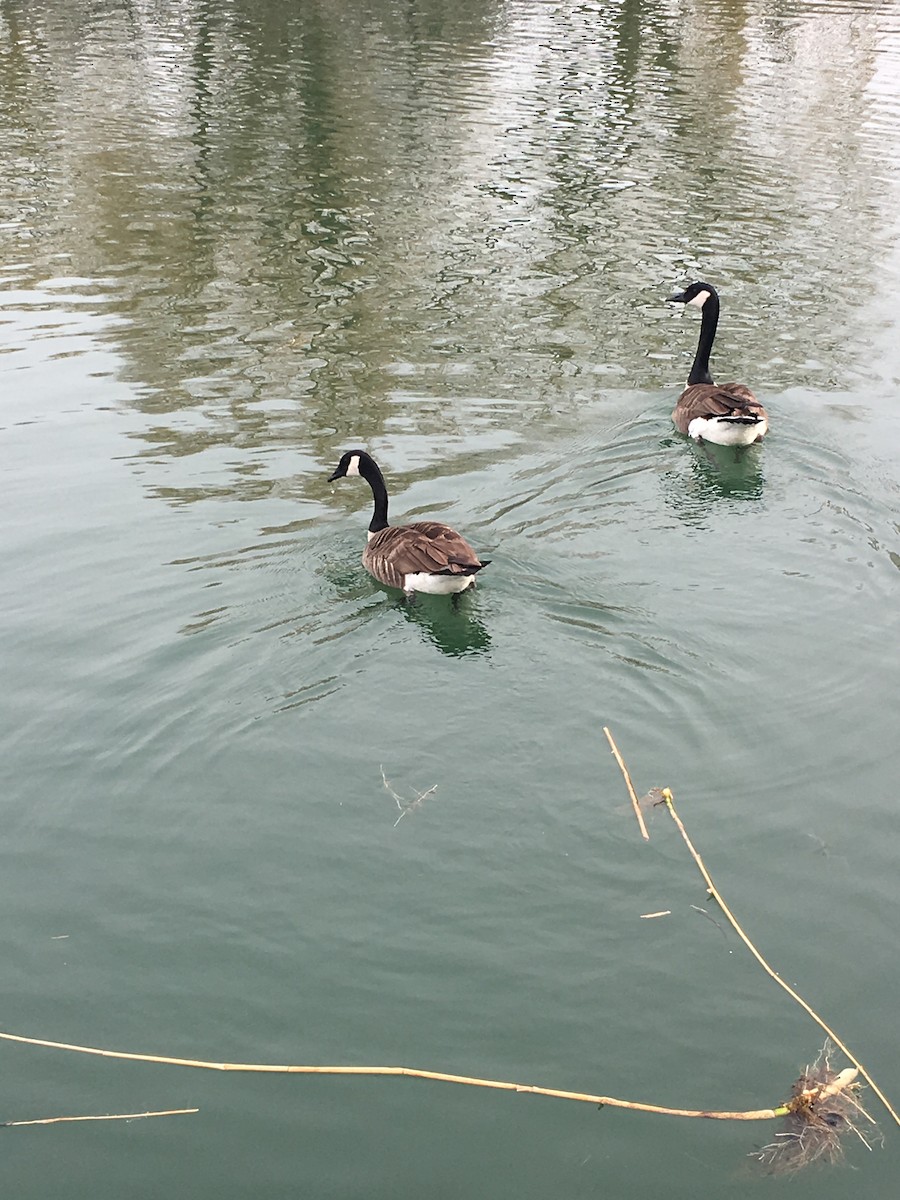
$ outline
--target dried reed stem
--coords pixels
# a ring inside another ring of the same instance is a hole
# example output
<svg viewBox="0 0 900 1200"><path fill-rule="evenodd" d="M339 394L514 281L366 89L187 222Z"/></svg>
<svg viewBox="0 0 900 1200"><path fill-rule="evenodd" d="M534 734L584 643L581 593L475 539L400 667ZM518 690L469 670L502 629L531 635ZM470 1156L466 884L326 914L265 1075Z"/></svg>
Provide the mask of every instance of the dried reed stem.
<svg viewBox="0 0 900 1200"><path fill-rule="evenodd" d="M603 726L603 730L615 758L623 775L641 833L644 840L649 842L649 836L636 793L629 773L611 733L608 727Z"/></svg>
<svg viewBox="0 0 900 1200"><path fill-rule="evenodd" d="M308 1074L368 1076L402 1076L546 1096L668 1116L743 1121L774 1119L789 1112L788 1106L747 1111L714 1111L681 1109L623 1100L611 1097L491 1080L397 1066L327 1066L227 1063L116 1051L21 1036L8 1033L0 1033L0 1039L30 1045L58 1049L111 1058L222 1071L279 1074Z"/></svg>
<svg viewBox="0 0 900 1200"><path fill-rule="evenodd" d="M675 808L673 794L669 788L663 788L661 794L670 814L701 874L710 893L741 940L765 972L811 1017L857 1069L881 1101L895 1122L900 1126L900 1118L870 1074L839 1037L818 1014L767 962L742 928L715 885L699 853L694 846Z"/></svg>
<svg viewBox="0 0 900 1200"><path fill-rule="evenodd" d="M183 1109L123 1114L93 1115L65 1116L49 1118L0 1122L0 1127L11 1127L35 1125L46 1125L64 1122L100 1121L117 1120L128 1120L176 1115L193 1114L199 1112L198 1108Z"/></svg>
<svg viewBox="0 0 900 1200"><path fill-rule="evenodd" d="M669 788L662 788L660 794L690 853L702 875L710 893L741 940L762 968L817 1024L854 1065L872 1089L896 1123L900 1126L900 1118L870 1074L839 1037L798 993L778 975L763 957L742 928L715 885L699 853L694 846L675 808L673 794ZM629 773L608 728L603 726L604 732L620 767L635 809L639 811L636 795ZM645 826L641 819L642 834L647 837Z"/></svg>

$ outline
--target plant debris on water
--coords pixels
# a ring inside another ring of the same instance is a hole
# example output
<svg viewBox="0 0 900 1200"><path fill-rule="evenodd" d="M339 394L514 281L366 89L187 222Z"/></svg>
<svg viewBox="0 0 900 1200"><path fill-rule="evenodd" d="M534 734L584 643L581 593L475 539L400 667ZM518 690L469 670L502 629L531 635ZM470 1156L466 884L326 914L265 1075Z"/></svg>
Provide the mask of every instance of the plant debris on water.
<svg viewBox="0 0 900 1200"><path fill-rule="evenodd" d="M393 798L399 811L399 815L393 824L395 828L404 816L420 808L425 799L434 794L437 789L437 784L417 794L411 800L405 801L398 795L387 779L382 764L381 769L382 780L385 788Z"/></svg>
<svg viewBox="0 0 900 1200"><path fill-rule="evenodd" d="M816 1060L808 1066L794 1084L783 1129L770 1142L752 1154L768 1172L774 1174L791 1174L817 1162L832 1165L842 1161L847 1136L854 1135L871 1151L874 1142L881 1144L883 1139L874 1120L861 1104L862 1083L857 1082L857 1069L834 1070L830 1061L835 1047L827 1040Z"/></svg>

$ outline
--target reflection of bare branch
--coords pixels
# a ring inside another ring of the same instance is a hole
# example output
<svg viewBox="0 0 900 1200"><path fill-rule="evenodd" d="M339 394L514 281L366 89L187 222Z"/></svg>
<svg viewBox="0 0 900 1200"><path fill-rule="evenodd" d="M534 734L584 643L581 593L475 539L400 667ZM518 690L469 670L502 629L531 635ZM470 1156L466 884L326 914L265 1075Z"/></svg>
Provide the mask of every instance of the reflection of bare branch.
<svg viewBox="0 0 900 1200"><path fill-rule="evenodd" d="M399 811L399 815L394 823L395 828L405 815L419 808L427 797L435 793L438 785L434 785L428 789L416 795L412 800L404 802L400 796L396 793L387 779L382 764L381 769L382 778L385 788L393 798Z"/></svg>
<svg viewBox="0 0 900 1200"><path fill-rule="evenodd" d="M715 925L727 939L727 932L719 922L705 909L696 905L692 904L689 906L695 911L703 915Z"/></svg>

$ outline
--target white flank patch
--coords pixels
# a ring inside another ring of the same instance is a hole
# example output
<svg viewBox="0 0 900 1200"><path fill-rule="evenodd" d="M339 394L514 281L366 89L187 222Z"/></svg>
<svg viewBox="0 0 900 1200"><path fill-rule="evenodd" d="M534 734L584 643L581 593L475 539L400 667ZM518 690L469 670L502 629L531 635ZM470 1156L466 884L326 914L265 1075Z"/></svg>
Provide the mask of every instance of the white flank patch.
<svg viewBox="0 0 900 1200"><path fill-rule="evenodd" d="M697 307L702 309L705 303L710 298L710 292L704 289L693 298L687 302L688 305Z"/></svg>
<svg viewBox="0 0 900 1200"><path fill-rule="evenodd" d="M444 595L462 592L474 583L474 575L442 575L422 572L406 574L404 578L404 591L409 592L416 591L431 594Z"/></svg>
<svg viewBox="0 0 900 1200"><path fill-rule="evenodd" d="M742 446L751 444L763 436L767 430L767 422L763 420L750 424L736 423L714 418L698 418L691 420L688 429L689 436L696 440L705 440L716 444L728 446Z"/></svg>
<svg viewBox="0 0 900 1200"><path fill-rule="evenodd" d="M359 455L352 455L346 471L346 476L359 476L360 472L359 468L360 462Z"/></svg>

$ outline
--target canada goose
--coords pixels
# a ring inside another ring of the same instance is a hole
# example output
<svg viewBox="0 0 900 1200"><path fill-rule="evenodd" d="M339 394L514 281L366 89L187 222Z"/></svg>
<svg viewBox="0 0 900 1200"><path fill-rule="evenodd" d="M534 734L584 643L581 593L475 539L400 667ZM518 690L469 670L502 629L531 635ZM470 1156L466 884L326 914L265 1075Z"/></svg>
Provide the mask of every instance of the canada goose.
<svg viewBox="0 0 900 1200"><path fill-rule="evenodd" d="M677 400L672 419L678 431L698 440L705 440L722 445L748 445L764 436L768 428L768 417L765 409L746 386L738 383L715 385L709 371L709 359L717 327L720 304L715 287L699 280L691 284L683 291L668 298L668 302L700 307L702 314L701 327L697 350L685 390Z"/></svg>
<svg viewBox="0 0 900 1200"><path fill-rule="evenodd" d="M480 560L471 547L458 533L446 524L430 521L394 526L388 524L388 495L382 472L372 457L364 449L345 452L329 481L348 476L362 476L370 483L374 500L374 511L368 532L368 541L362 555L362 563L374 577L387 586L402 589L410 597L417 591L435 594L448 594L461 592L475 583L475 574L489 563Z"/></svg>

